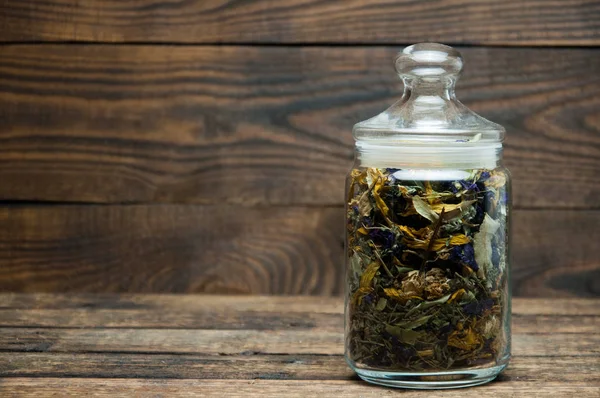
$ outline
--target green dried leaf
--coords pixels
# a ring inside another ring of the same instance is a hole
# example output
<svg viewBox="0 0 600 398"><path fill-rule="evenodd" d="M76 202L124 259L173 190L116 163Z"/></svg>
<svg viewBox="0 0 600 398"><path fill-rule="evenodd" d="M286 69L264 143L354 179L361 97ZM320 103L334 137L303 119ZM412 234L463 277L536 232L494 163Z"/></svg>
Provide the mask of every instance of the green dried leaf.
<svg viewBox="0 0 600 398"><path fill-rule="evenodd" d="M451 297L451 293L447 295L442 297L436 300L432 301L428 301L422 302L415 307L410 310L406 315L408 317L418 311L422 311L426 309L437 305L446 303L449 299Z"/></svg>
<svg viewBox="0 0 600 398"><path fill-rule="evenodd" d="M398 323L395 326L405 329L407 329L412 330L424 325L431 319L433 315L427 315L412 321L409 321Z"/></svg>
<svg viewBox="0 0 600 398"><path fill-rule="evenodd" d="M473 302L477 300L474 293L473 292L469 290L469 291L461 297L460 302L461 305L467 304Z"/></svg>
<svg viewBox="0 0 600 398"><path fill-rule="evenodd" d="M378 311L383 311L387 305L387 299L385 298L380 298L377 303L375 309Z"/></svg>
<svg viewBox="0 0 600 398"><path fill-rule="evenodd" d="M438 214L434 211L428 203L418 196L414 196L412 199L414 207L418 214L419 214L433 223L437 221L439 218Z"/></svg>
<svg viewBox="0 0 600 398"><path fill-rule="evenodd" d="M444 327L449 325L449 322L445 320L437 318L435 318L430 322L438 329L440 329Z"/></svg>
<svg viewBox="0 0 600 398"><path fill-rule="evenodd" d="M397 270L399 274L407 273L408 272L413 271L413 268L406 267L396 266L396 270Z"/></svg>
<svg viewBox="0 0 600 398"><path fill-rule="evenodd" d="M357 279L358 280L362 270L361 262L361 258L359 254L358 253L354 253L352 257L350 259L350 266L352 273L353 278Z"/></svg>
<svg viewBox="0 0 600 398"><path fill-rule="evenodd" d="M421 333L412 330L406 329L396 326L386 325L386 332L396 337L401 343L410 345L414 345L422 335Z"/></svg>
<svg viewBox="0 0 600 398"><path fill-rule="evenodd" d="M444 220L450 220L460 218L464 212L471 208L473 204L477 202L476 200L468 200L464 201L457 205L447 205L447 210L444 216Z"/></svg>

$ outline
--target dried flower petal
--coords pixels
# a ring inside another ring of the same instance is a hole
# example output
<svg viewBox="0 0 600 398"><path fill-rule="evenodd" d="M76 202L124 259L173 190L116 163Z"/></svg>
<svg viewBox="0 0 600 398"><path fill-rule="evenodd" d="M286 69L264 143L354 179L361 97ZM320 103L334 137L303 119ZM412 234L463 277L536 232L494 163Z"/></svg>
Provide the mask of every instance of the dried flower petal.
<svg viewBox="0 0 600 398"><path fill-rule="evenodd" d="M467 266L474 271L478 271L479 267L475 259L475 252L472 243L467 243L467 244L460 246L453 247L450 253L450 260L455 261Z"/></svg>
<svg viewBox="0 0 600 398"><path fill-rule="evenodd" d="M385 288L384 293L390 298L397 301L402 305L406 304L409 300L414 299L421 299L421 297L414 295L407 294L394 288Z"/></svg>
<svg viewBox="0 0 600 398"><path fill-rule="evenodd" d="M373 279L379 269L380 265L380 263L375 261L369 264L363 273L360 280L360 287L363 288L370 288Z"/></svg>
<svg viewBox="0 0 600 398"><path fill-rule="evenodd" d="M358 201L358 209L361 216L366 217L370 215L373 208L373 207L366 191L360 198Z"/></svg>
<svg viewBox="0 0 600 398"><path fill-rule="evenodd" d="M416 296L421 297L423 291L424 285L424 278L419 272L415 270L408 273L408 275L401 281L402 289L403 293L408 296Z"/></svg>
<svg viewBox="0 0 600 398"><path fill-rule="evenodd" d="M478 334L470 328L460 331L456 330L449 335L448 340L448 345L454 347L467 351L471 351L481 347L483 345L483 341L480 335Z"/></svg>
<svg viewBox="0 0 600 398"><path fill-rule="evenodd" d="M483 183L487 187L491 187L495 189L503 188L506 184L506 175L502 172L500 172L492 171L489 178Z"/></svg>
<svg viewBox="0 0 600 398"><path fill-rule="evenodd" d="M424 287L425 297L429 300L433 300L441 297L445 295L450 288L448 281L450 281L446 277L444 271L438 268L434 268L427 272L425 278L425 289Z"/></svg>
<svg viewBox="0 0 600 398"><path fill-rule="evenodd" d="M466 314L478 316L484 312L492 308L493 304L494 304L494 300L489 298L481 301L475 301L470 303L463 306L463 310Z"/></svg>
<svg viewBox="0 0 600 398"><path fill-rule="evenodd" d="M376 245L380 246L384 249L391 249L396 242L396 237L394 233L389 230L377 229L371 229L369 232L369 236L373 241Z"/></svg>
<svg viewBox="0 0 600 398"><path fill-rule="evenodd" d="M484 279L488 269L492 268L492 248L491 241L494 235L501 225L498 222L486 214L478 232L474 235L473 246L475 254L475 262L482 268L482 272L478 275Z"/></svg>
<svg viewBox="0 0 600 398"><path fill-rule="evenodd" d="M465 290L466 289L462 288L453 293L448 301L450 303L456 300L460 300L464 293L465 295Z"/></svg>

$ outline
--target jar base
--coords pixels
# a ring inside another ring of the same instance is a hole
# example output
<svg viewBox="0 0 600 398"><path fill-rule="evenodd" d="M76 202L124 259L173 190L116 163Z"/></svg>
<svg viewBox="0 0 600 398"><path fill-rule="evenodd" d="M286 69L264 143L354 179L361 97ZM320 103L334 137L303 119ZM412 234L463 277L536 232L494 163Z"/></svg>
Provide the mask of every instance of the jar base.
<svg viewBox="0 0 600 398"><path fill-rule="evenodd" d="M503 364L489 368L479 369L468 369L426 373L412 373L388 371L380 371L370 370L353 367L353 369L362 380L370 383L388 387L415 389L442 389L461 388L479 385L492 381L501 372L506 368L507 364Z"/></svg>

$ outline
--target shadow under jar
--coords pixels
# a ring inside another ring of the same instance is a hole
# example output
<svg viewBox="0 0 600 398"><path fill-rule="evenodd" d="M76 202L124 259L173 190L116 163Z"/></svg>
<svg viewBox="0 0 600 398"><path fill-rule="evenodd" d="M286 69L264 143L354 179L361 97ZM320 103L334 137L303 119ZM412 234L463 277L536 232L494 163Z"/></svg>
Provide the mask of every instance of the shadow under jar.
<svg viewBox="0 0 600 398"><path fill-rule="evenodd" d="M396 58L396 69L404 83L404 93L401 99L381 114L355 125L353 132L356 142L356 160L347 180L346 297L345 354L349 365L364 380L381 385L412 388L450 388L472 386L492 380L507 366L510 356L509 224L510 206L510 175L501 163L504 128L481 117L455 99L454 86L462 68L462 58L454 48L434 43L423 43L408 47Z"/></svg>

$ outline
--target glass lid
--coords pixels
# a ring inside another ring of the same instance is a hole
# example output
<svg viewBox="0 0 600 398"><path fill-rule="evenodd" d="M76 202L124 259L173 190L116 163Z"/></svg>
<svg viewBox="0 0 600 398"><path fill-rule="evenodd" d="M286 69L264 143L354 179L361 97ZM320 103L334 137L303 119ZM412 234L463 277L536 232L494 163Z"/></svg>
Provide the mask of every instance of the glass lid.
<svg viewBox="0 0 600 398"><path fill-rule="evenodd" d="M463 66L463 60L459 52L452 47L435 43L419 43L406 48L396 57L395 66L397 72L404 84L404 92L402 98L385 111L372 118L356 124L353 130L353 135L357 141L391 145L417 145L456 144L462 146L467 146L496 143L502 143L506 131L503 127L484 118L469 109L455 98L455 85Z"/></svg>

